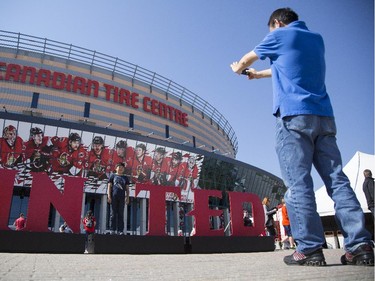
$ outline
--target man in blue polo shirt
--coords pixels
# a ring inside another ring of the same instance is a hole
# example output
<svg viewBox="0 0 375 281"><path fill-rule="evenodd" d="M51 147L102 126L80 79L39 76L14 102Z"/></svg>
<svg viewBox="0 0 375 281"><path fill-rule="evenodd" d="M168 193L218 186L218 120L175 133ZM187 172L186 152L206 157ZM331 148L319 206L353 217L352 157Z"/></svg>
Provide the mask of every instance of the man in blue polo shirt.
<svg viewBox="0 0 375 281"><path fill-rule="evenodd" d="M243 56L239 62L232 62L231 67L236 74L246 74L249 79L272 77L273 89L273 114L277 117L276 134L276 151L278 155L283 180L288 189L285 195L285 199L288 210L292 232L298 246L294 254L284 257L284 262L289 265L326 265L322 247L325 241L321 220L317 212L311 170L313 164L325 183L329 195L335 203L335 212L343 234L346 253L341 258L342 264L365 265L374 265L374 256L370 234L365 228L365 224L363 212L347 177L342 170L342 162L339 150L336 143L336 127L331 103L325 87L325 73L324 42L320 34L311 32L303 21L299 21L296 13L289 8L282 8L273 12L268 23L270 33L251 51ZM270 58L271 65L270 69L259 71L252 68L248 69L256 60Z"/></svg>

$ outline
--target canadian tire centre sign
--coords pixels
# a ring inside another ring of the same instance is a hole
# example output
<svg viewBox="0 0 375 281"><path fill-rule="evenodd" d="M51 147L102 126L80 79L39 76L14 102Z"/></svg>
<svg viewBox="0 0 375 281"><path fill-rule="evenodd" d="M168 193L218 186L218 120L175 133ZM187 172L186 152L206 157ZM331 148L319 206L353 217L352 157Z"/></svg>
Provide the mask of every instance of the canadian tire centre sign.
<svg viewBox="0 0 375 281"><path fill-rule="evenodd" d="M9 64L0 61L0 76L0 80L33 85L62 91L75 93L96 98L100 98L100 87L104 87L104 96L102 98L108 101L137 109L141 108L145 111L157 116L170 120L185 127L188 127L188 114L174 107L155 99L148 97L141 98L140 94L129 90L105 83L101 83L96 80L87 79L83 77L73 75L41 68L37 69L34 67L16 64ZM1 71L3 68L6 71Z"/></svg>

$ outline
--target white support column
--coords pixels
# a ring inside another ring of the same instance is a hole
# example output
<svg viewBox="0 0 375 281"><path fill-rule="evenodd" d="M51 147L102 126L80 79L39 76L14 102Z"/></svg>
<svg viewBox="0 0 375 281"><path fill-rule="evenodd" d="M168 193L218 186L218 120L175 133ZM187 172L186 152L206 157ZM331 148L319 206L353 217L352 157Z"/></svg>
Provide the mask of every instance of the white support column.
<svg viewBox="0 0 375 281"><path fill-rule="evenodd" d="M214 229L218 229L220 226L220 217L218 216L214 216L213 219L213 225ZM218 207L216 207L215 210L218 210Z"/></svg>
<svg viewBox="0 0 375 281"><path fill-rule="evenodd" d="M173 202L173 214L172 214L174 230L173 232L174 236L178 236L179 224L180 220L179 219L179 202Z"/></svg>
<svg viewBox="0 0 375 281"><path fill-rule="evenodd" d="M190 236L192 231L195 231L194 224L194 216L188 216L187 213L188 213L192 210L194 206L193 203L187 203L185 208L184 206L184 217L185 215L184 222L185 224L183 228L184 233L182 234L185 236ZM191 226L191 229L188 228L188 226Z"/></svg>
<svg viewBox="0 0 375 281"><path fill-rule="evenodd" d="M81 220L82 222L82 220L85 216L86 215L85 212L85 206L86 194L84 191L82 199L81 218ZM80 232L83 233L83 228L82 223L80 223L80 230L81 228Z"/></svg>
<svg viewBox="0 0 375 281"><path fill-rule="evenodd" d="M100 216L101 218L99 228L100 233L104 233L106 232L106 228L107 212L107 195L105 194L104 193L101 197Z"/></svg>
<svg viewBox="0 0 375 281"><path fill-rule="evenodd" d="M123 218L124 216L124 230L123 230L125 235L126 235L128 230L127 227L127 220L128 206L129 205L125 204ZM129 199L129 204L130 202L130 197Z"/></svg>
<svg viewBox="0 0 375 281"><path fill-rule="evenodd" d="M145 235L146 233L147 218L146 213L146 207L147 203L146 198L141 198L140 201L140 235Z"/></svg>
<svg viewBox="0 0 375 281"><path fill-rule="evenodd" d="M224 235L226 236L230 236L231 234L231 220L229 210L228 208L224 209L223 208L224 222Z"/></svg>
<svg viewBox="0 0 375 281"><path fill-rule="evenodd" d="M54 224L53 231L55 232L59 232L60 222L60 217L61 217L58 211L56 209Z"/></svg>

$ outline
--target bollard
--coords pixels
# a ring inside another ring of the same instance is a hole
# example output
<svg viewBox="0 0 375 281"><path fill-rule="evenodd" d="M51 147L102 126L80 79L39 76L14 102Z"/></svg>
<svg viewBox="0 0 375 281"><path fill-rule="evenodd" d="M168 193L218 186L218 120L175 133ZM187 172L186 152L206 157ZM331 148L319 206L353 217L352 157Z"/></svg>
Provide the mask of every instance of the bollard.
<svg viewBox="0 0 375 281"><path fill-rule="evenodd" d="M192 252L192 247L190 237L188 237L188 236L184 238L184 250L185 254L191 254Z"/></svg>
<svg viewBox="0 0 375 281"><path fill-rule="evenodd" d="M95 246L94 233L89 233L91 234L88 234L87 248L87 252L90 254L94 254L95 252Z"/></svg>

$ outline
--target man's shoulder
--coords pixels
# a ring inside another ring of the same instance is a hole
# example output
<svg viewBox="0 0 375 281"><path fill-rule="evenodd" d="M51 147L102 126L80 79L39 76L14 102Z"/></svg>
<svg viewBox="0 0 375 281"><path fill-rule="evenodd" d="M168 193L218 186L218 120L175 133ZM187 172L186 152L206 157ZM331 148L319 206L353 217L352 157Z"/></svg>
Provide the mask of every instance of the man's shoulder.
<svg viewBox="0 0 375 281"><path fill-rule="evenodd" d="M364 183L374 183L374 181L375 179L371 177L366 177Z"/></svg>
<svg viewBox="0 0 375 281"><path fill-rule="evenodd" d="M374 186L374 178L371 177L367 177L367 179L366 177L363 183L363 189L369 188L373 188Z"/></svg>

